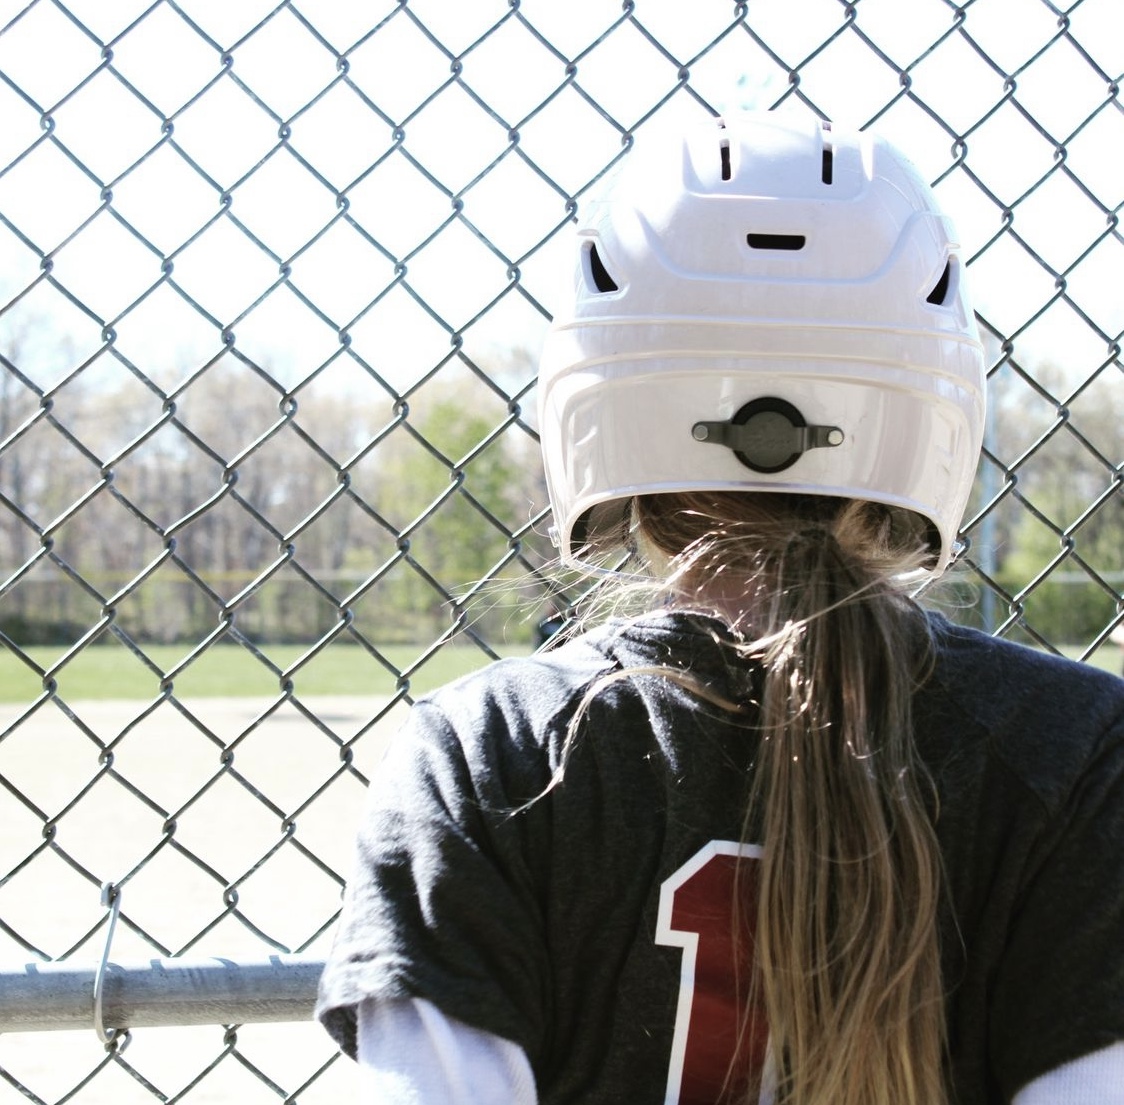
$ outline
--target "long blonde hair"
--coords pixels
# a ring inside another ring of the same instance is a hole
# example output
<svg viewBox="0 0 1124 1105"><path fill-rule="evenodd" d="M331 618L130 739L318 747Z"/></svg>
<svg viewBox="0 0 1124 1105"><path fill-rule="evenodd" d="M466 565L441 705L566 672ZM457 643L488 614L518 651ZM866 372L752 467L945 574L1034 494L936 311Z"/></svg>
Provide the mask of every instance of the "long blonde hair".
<svg viewBox="0 0 1124 1105"><path fill-rule="evenodd" d="M829 497L711 493L678 493L638 498L634 505L637 538L681 604L717 607L735 629L745 654L763 667L763 688L754 724L760 739L743 826L744 838L764 847L754 901L744 911L755 916L755 975L748 981L744 1031L751 1032L755 1007L764 1010L777 1069L777 1105L940 1105L946 1101L942 1072L945 1027L937 929L941 877L931 785L913 745L910 702L928 652L927 623L896 580L925 560L923 535L904 512Z"/></svg>

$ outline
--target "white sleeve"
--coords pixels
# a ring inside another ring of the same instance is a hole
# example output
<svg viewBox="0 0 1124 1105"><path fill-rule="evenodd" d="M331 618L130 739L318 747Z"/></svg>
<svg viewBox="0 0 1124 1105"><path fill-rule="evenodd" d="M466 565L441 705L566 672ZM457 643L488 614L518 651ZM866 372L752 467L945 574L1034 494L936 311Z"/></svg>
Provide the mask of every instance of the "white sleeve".
<svg viewBox="0 0 1124 1105"><path fill-rule="evenodd" d="M529 1062L521 1046L447 1016L436 1007L423 999L408 999L385 1002L367 1000L359 1006L357 1058L361 1069L360 1088L362 1105L537 1105L537 1090Z"/></svg>
<svg viewBox="0 0 1124 1105"><path fill-rule="evenodd" d="M1124 1042L1118 1042L1107 1047L1055 1068L1023 1088L1014 1098L1012 1105L1124 1105Z"/></svg>

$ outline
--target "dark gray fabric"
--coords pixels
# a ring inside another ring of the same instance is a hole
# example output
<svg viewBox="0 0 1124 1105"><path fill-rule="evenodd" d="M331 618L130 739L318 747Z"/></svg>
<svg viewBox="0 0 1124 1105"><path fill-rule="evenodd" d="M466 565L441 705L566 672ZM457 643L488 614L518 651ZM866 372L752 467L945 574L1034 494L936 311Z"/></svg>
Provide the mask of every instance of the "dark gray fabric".
<svg viewBox="0 0 1124 1105"><path fill-rule="evenodd" d="M751 726L708 706L664 677L643 674L609 684L594 698L562 782L545 794L561 758L567 726L588 687L610 672L655 665L684 668L725 696L749 702L754 674L732 664L714 623L671 614L606 628L539 657L498 663L417 703L374 780L334 952L322 980L318 1016L347 1051L354 1052L355 1005L364 998L427 997L451 1016L520 1043L533 1063L542 1102L664 1102L682 952L654 943L660 885L710 840L738 841L755 737ZM950 904L941 920L953 1077L959 1105L1006 1103L1021 1086L1052 1067L1124 1037L1124 680L934 620L936 668L915 698L916 739L940 792L939 830Z"/></svg>

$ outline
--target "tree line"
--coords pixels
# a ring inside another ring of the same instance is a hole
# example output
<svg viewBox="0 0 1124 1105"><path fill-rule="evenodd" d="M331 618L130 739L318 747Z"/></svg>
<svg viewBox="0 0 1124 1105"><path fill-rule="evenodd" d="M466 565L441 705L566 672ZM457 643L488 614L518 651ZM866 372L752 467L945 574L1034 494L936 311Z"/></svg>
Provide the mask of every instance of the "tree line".
<svg viewBox="0 0 1124 1105"><path fill-rule="evenodd" d="M1033 372L1011 361L994 372L989 389L989 434L967 517L978 519L971 530L968 556L999 589L989 592L971 583L959 589L983 596L961 620L978 622L991 629L1011 622L1018 638L1084 645L1103 633L1124 608L1124 490L1120 480L1121 425L1124 420L1124 378L1112 362L1078 387L1058 366L1037 366Z"/></svg>
<svg viewBox="0 0 1124 1105"><path fill-rule="evenodd" d="M48 411L9 362L0 378L0 468L0 566L9 584L0 601L0 629L20 644L72 641L111 610L115 624L142 642L196 641L228 624L255 641L314 641L342 621L377 643L426 641L472 619L487 631L530 640L544 588L530 588L522 615L499 599L499 580L524 579L551 555L541 526L532 524L547 500L535 438L520 410L495 381L455 365L402 399L375 383L364 395L311 388L290 397L254 368L228 356L209 368L170 401L124 374L115 386L85 386L80 378L57 391ZM526 370L526 356L515 353L514 366Z"/></svg>
<svg viewBox="0 0 1124 1105"><path fill-rule="evenodd" d="M288 396L269 375L229 352L168 397L126 368L87 384L79 374L44 402L19 372L18 349L8 349L0 379L0 611L0 629L18 644L73 642L106 617L141 642L199 641L225 625L257 641L313 642L343 623L370 641L424 643L471 622L487 637L534 641L537 621L552 610L552 586L535 575L553 556L540 516L547 501L537 443L517 402L509 398L532 373L528 356L518 351L483 371L456 359L402 399L373 380L365 391L308 387ZM1016 615L1036 635L1054 643L1090 641L1115 618L1124 586L1124 498L1118 474L1123 389L1112 366L1063 409L1050 398L1066 392L1060 372L1044 369L1031 375L1008 364L993 377L991 431L968 518L992 504L972 528L971 562L1000 590L993 592L969 571L946 585L955 617L993 627Z"/></svg>

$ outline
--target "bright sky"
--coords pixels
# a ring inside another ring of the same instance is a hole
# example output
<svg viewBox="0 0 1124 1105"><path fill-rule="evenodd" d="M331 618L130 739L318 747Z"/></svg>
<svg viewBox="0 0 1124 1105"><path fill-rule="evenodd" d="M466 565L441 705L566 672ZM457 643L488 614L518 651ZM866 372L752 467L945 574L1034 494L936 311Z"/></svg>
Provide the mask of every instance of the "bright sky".
<svg viewBox="0 0 1124 1105"><path fill-rule="evenodd" d="M1124 326L1124 240L1110 224L1124 199L1124 114L1115 84L1124 69L1124 5L1118 0L1080 0L1061 19L1045 0L975 0L964 5L963 37L947 0L859 0L852 27L840 0L750 0L745 24L730 28L735 6L727 0L636 0L630 21L617 0L456 0L269 2L237 0L0 0L0 350L21 339L21 367L48 388L103 347L102 322L114 329L116 349L169 391L218 351L222 328L232 331L238 349L292 388L334 356L333 387L363 379L339 340L397 387L406 388L449 354L454 331L477 358L539 342L553 290L568 265L560 235L542 244L566 218L566 202L620 150L620 133L668 103L638 129L638 142L699 105L681 86L681 66L694 93L720 110L771 106L788 88L788 69L799 68L800 90L836 121L865 123L897 99L875 124L915 159L956 221L970 256L1000 235L971 268L977 306L1005 333L1018 329L1056 295L1055 279L1027 249L1063 275L1075 307L1059 301L1019 338L1016 352L1029 363L1053 360L1081 378L1095 370ZM934 116L968 139L964 165L953 169L952 140ZM121 371L104 356L88 373ZM1004 207L1014 212L1010 232L1002 234ZM510 289L513 263L525 295ZM43 257L57 286L42 279Z"/></svg>

